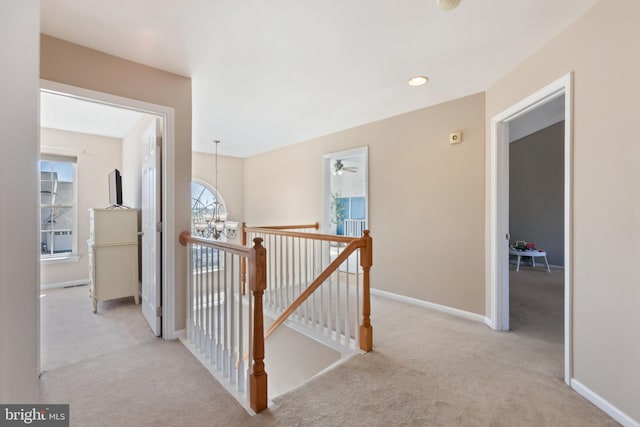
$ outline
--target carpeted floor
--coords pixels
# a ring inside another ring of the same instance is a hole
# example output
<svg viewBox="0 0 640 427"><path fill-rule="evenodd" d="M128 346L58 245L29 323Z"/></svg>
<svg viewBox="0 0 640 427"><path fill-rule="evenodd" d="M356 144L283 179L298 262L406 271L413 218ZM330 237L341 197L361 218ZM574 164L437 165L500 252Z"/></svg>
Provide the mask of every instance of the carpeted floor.
<svg viewBox="0 0 640 427"><path fill-rule="evenodd" d="M166 342L152 337L140 319L139 307L127 300L102 303L97 314L76 322L66 320L64 330L57 327L59 315L66 319L69 306L56 304L58 299L76 301L79 315L92 312L85 288L48 291L43 300L43 336L49 335L47 346L64 341L51 334L50 329L69 335L59 349L49 349L57 356L45 358L55 362L41 377L41 401L49 403L71 403L71 426L397 426L592 426L617 425L609 417L565 385L562 379L562 314L541 300L542 306L537 308L535 300L539 295L527 277L539 272L524 269L511 278L512 333L495 333L482 324L372 296L372 321L374 329L374 351L351 359L291 392L278 397L267 411L252 417L223 389L179 342ZM556 327L561 331L542 332L544 325ZM112 327L93 327L101 322L112 323ZM126 338L109 336L119 329ZM549 283L550 293L557 293L554 285ZM83 347L81 357L72 353ZM559 327L551 318L560 318ZM536 312L547 319L536 319Z"/></svg>

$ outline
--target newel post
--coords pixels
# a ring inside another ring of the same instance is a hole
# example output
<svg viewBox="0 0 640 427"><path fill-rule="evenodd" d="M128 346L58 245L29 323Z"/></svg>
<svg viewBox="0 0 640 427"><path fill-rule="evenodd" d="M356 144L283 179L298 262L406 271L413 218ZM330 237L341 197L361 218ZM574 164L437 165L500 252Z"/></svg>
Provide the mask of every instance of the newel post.
<svg viewBox="0 0 640 427"><path fill-rule="evenodd" d="M362 322L360 326L360 349L367 352L372 351L372 328L370 320L370 269L372 265L372 239L369 234L369 230L364 230L362 238L366 245L361 250L361 266L363 269L363 285Z"/></svg>
<svg viewBox="0 0 640 427"><path fill-rule="evenodd" d="M242 295L246 295L246 261L245 257L242 257L241 262L241 273L242 291ZM243 247L246 247L247 241L246 222L242 222L242 230L241 243Z"/></svg>
<svg viewBox="0 0 640 427"><path fill-rule="evenodd" d="M263 295L266 288L266 250L262 245L262 238L254 238L254 247L250 250L249 261L249 281L254 300L253 331L253 361L250 373L250 406L257 413L267 408L267 374L264 368L264 335L263 312Z"/></svg>

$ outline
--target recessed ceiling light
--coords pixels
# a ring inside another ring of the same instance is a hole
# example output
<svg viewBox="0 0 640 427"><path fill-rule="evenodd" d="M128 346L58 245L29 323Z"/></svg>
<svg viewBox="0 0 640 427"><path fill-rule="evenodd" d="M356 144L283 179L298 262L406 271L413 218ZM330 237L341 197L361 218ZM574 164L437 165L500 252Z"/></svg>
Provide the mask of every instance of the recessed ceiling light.
<svg viewBox="0 0 640 427"><path fill-rule="evenodd" d="M429 81L428 77L424 76L417 76L413 77L408 80L408 84L411 86L419 86L423 85Z"/></svg>

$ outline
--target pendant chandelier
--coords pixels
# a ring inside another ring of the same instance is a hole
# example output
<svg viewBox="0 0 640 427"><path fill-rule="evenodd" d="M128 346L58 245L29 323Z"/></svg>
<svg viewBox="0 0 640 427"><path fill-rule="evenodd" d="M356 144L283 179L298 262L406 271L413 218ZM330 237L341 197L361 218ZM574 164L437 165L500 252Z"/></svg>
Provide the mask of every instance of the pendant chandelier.
<svg viewBox="0 0 640 427"><path fill-rule="evenodd" d="M199 221L194 224L197 233L204 237L209 237L218 240L223 236L229 239L234 239L237 234L238 222L230 221L227 220L228 215L223 204L220 200L218 189L218 148L219 140L214 140L215 148L215 200L209 205L205 209Z"/></svg>

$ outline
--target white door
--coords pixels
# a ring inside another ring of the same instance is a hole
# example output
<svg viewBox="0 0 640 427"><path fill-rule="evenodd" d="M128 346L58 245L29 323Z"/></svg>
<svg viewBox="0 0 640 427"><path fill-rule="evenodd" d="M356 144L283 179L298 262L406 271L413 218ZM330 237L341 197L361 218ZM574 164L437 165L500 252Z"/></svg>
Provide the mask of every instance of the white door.
<svg viewBox="0 0 640 427"><path fill-rule="evenodd" d="M142 207L141 211L142 231L142 312L150 326L156 336L161 336L161 232L162 228L161 217L161 136L159 119L155 119L143 134L142 149Z"/></svg>

